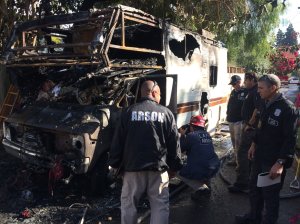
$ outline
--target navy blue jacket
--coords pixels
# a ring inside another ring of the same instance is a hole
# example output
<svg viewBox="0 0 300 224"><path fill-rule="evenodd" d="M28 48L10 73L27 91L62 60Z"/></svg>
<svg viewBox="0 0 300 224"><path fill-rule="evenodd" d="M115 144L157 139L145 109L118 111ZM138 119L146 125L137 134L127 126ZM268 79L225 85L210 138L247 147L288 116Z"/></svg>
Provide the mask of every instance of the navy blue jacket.
<svg viewBox="0 0 300 224"><path fill-rule="evenodd" d="M261 113L256 135L254 141L256 144L255 158L270 166L274 164L277 159L286 159L294 154L294 149L296 142L296 131L297 113L296 109L292 103L280 94L271 102L266 102L262 104L260 109Z"/></svg>
<svg viewBox="0 0 300 224"><path fill-rule="evenodd" d="M212 177L216 174L220 166L220 161L214 150L211 137L205 130L199 130L186 134L188 135L181 136L180 141L182 151L187 151L187 164L181 169L179 174L184 177L189 179L200 180L210 179Z"/></svg>

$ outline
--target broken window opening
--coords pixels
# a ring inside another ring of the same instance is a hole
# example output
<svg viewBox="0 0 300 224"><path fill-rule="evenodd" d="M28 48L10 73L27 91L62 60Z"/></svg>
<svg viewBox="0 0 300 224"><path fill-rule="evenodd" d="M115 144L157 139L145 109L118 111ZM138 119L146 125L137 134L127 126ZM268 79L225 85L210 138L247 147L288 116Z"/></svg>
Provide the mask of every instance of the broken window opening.
<svg viewBox="0 0 300 224"><path fill-rule="evenodd" d="M162 30L159 28L129 20L125 19L124 22L124 27L125 33L124 31L125 39L125 46L128 47L133 47L153 50L160 51L162 51ZM121 21L119 21L115 30L114 33L112 40L112 44L122 45L122 26Z"/></svg>
<svg viewBox="0 0 300 224"><path fill-rule="evenodd" d="M210 70L209 83L211 87L215 87L217 85L218 75L218 67L216 66L211 65L210 68Z"/></svg>
<svg viewBox="0 0 300 224"><path fill-rule="evenodd" d="M196 48L199 48L200 50L200 46L198 42L195 38L195 37L187 33L182 41L179 41L175 39L170 40L169 42L169 46L171 51L175 56L184 60L184 61L191 60L191 58Z"/></svg>

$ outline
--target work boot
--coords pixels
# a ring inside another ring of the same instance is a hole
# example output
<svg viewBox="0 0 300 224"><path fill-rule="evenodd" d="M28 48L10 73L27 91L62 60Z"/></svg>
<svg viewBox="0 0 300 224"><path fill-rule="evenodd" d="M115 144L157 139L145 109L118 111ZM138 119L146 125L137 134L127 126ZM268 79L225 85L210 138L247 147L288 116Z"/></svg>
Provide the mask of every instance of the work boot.
<svg viewBox="0 0 300 224"><path fill-rule="evenodd" d="M208 186L204 184L205 185L201 187L196 191L191 194L191 199L195 201L199 201L204 197L202 196L209 195L210 195L211 191L210 187L209 189Z"/></svg>
<svg viewBox="0 0 300 224"><path fill-rule="evenodd" d="M249 193L249 189L247 185L238 184L234 183L236 184L231 185L228 187L228 191L231 193Z"/></svg>

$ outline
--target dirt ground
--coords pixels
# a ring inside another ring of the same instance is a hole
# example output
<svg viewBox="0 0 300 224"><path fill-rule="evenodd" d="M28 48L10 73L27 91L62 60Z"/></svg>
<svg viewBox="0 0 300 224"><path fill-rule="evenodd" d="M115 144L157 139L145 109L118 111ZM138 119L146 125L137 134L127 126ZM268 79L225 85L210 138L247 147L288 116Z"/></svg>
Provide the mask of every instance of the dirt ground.
<svg viewBox="0 0 300 224"><path fill-rule="evenodd" d="M0 152L0 177L1 181L0 194L0 223L14 224L19 223L47 223L60 224L79 223L87 207L84 223L94 223L101 224L108 223L115 224L120 223L119 197L120 191L119 186L109 190L104 196L95 198L83 196L81 192L76 184L67 185L61 184L57 185L53 197L49 195L48 188L48 180L47 171L34 169L24 164L19 160L10 156L1 147ZM187 187L171 199L170 208L170 224L196 224L200 223L207 224L229 224L234 223L234 215L247 212L248 206L248 199L246 194L230 194L227 190L227 184L217 175L212 182L212 195L203 198L200 202L195 202L191 200L190 195L192 191ZM283 199L281 201L279 224L296 223L300 224L300 197L295 198ZM287 175L284 188L282 192L282 196L294 196L289 187L290 180L293 180L295 171L290 170ZM225 165L222 170L225 178L232 183L236 175L234 169ZM142 216L149 208L149 204L145 201L139 205L139 215ZM223 143L216 148L228 148L227 142ZM299 220L295 222L291 222L293 218ZM143 223L149 223L146 218ZM218 153L224 153L219 150Z"/></svg>

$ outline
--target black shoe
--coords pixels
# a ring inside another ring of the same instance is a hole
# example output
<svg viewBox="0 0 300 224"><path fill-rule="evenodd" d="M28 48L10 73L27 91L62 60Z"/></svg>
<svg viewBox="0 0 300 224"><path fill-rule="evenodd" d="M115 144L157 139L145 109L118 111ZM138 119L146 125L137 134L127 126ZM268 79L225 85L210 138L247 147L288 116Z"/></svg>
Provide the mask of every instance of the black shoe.
<svg viewBox="0 0 300 224"><path fill-rule="evenodd" d="M203 188L205 189L200 189L196 191L191 194L191 199L195 201L201 201L199 200L203 199L204 196L210 195L211 191L209 188Z"/></svg>
<svg viewBox="0 0 300 224"><path fill-rule="evenodd" d="M245 186L233 184L234 185L232 185L228 187L228 191L231 193L249 193L249 190L247 186Z"/></svg>
<svg viewBox="0 0 300 224"><path fill-rule="evenodd" d="M244 215L236 215L235 218L235 224L254 224L253 220L249 218L248 214Z"/></svg>

